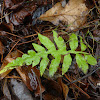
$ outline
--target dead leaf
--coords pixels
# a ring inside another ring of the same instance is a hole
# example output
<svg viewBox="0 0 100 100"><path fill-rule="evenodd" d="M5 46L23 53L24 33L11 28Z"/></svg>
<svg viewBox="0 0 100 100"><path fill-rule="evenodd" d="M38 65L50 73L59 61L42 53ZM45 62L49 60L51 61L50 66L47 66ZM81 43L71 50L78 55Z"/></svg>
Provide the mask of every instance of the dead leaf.
<svg viewBox="0 0 100 100"><path fill-rule="evenodd" d="M41 94L39 93L42 92L46 91L45 90L41 83L39 70L37 70L34 66L32 69L32 66L25 66L21 67L17 67L16 69L19 74L21 77L26 86L30 89L28 90L34 91L32 90L36 90L36 95L37 95ZM41 85L41 91L40 90L40 87ZM39 87L39 83L40 85ZM38 78L38 79L37 80L37 78Z"/></svg>
<svg viewBox="0 0 100 100"><path fill-rule="evenodd" d="M88 9L85 4L84 1L85 0L77 0L79 1L75 0L69 0L69 1L64 8L63 6L62 8L62 4L63 3L59 2L54 5L54 7L53 7L44 14L40 16L39 20L40 18L40 20L49 21L53 23L55 25L68 26L68 29L72 30L78 27L83 24L84 24L85 20L86 22L86 17L88 10Z"/></svg>
<svg viewBox="0 0 100 100"><path fill-rule="evenodd" d="M19 12L15 13L12 14L10 18L10 21L15 25L17 25L22 24L25 17L31 15L24 9L20 10Z"/></svg>
<svg viewBox="0 0 100 100"><path fill-rule="evenodd" d="M66 100L69 90L68 86L62 82L63 93L65 100Z"/></svg>
<svg viewBox="0 0 100 100"><path fill-rule="evenodd" d="M20 10L16 10L18 11L12 13L10 16L10 21L15 25L23 24L25 18L28 18L30 16L32 16L30 15L34 12L32 11L35 11L36 7L37 6L33 4L35 3L30 3L32 4L24 5ZM30 19L26 19L29 21L30 23Z"/></svg>
<svg viewBox="0 0 100 100"><path fill-rule="evenodd" d="M45 100L63 100L62 89L61 85L59 85L59 83L53 80L44 80L43 83L44 87L45 85L46 92L43 96L43 99ZM49 99L50 97L52 99ZM59 98L60 99L58 99L58 98ZM48 98L48 99L47 99L47 98Z"/></svg>
<svg viewBox="0 0 100 100"><path fill-rule="evenodd" d="M62 82L62 78L58 78L58 81L59 83L62 87L63 93L65 100L67 100L67 97L69 90L68 86Z"/></svg>

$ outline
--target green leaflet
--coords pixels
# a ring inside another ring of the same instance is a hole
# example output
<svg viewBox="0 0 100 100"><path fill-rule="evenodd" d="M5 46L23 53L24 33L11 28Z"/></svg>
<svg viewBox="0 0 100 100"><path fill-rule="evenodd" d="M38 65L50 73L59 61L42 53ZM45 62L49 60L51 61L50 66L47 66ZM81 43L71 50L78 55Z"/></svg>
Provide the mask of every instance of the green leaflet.
<svg viewBox="0 0 100 100"><path fill-rule="evenodd" d="M70 66L72 61L71 55L69 54L67 55L65 55L64 58L62 68L62 74L63 76L65 72L66 73Z"/></svg>
<svg viewBox="0 0 100 100"><path fill-rule="evenodd" d="M42 76L48 64L49 60L47 57L45 58L43 58L40 63L40 75Z"/></svg>
<svg viewBox="0 0 100 100"><path fill-rule="evenodd" d="M47 38L47 37L40 34L38 34L39 39L42 44L51 52L56 51L55 45L51 42L52 41Z"/></svg>
<svg viewBox="0 0 100 100"><path fill-rule="evenodd" d="M96 59L91 55L85 55L85 58L90 65L96 65L97 63Z"/></svg>
<svg viewBox="0 0 100 100"><path fill-rule="evenodd" d="M28 55L33 56L35 56L36 52L32 50L28 50Z"/></svg>
<svg viewBox="0 0 100 100"><path fill-rule="evenodd" d="M19 65L17 66L22 66L24 62L22 58L20 57L18 57L18 59L17 57L15 61L14 59L15 65L16 66Z"/></svg>
<svg viewBox="0 0 100 100"><path fill-rule="evenodd" d="M22 60L23 58L24 60L29 58L31 56L27 54L23 54L22 56Z"/></svg>
<svg viewBox="0 0 100 100"><path fill-rule="evenodd" d="M34 62L33 60L32 67L33 67L39 64L40 60L40 58L41 57L38 56L34 57Z"/></svg>
<svg viewBox="0 0 100 100"><path fill-rule="evenodd" d="M78 48L78 39L76 35L77 34L72 33L70 36L70 37L69 41L70 39L69 43L71 50L74 50L72 51L76 50L77 46Z"/></svg>
<svg viewBox="0 0 100 100"><path fill-rule="evenodd" d="M38 53L37 56L39 56L43 58L47 57L47 53L44 47L41 46L37 44L33 43L32 44L34 48Z"/></svg>
<svg viewBox="0 0 100 100"><path fill-rule="evenodd" d="M80 54L76 54L76 61L80 69L81 67L83 71L85 73L86 73L88 69L88 65L86 61Z"/></svg>
<svg viewBox="0 0 100 100"><path fill-rule="evenodd" d="M82 37L80 36L81 51L74 51L77 49L78 45L78 39L76 34L72 33L70 36L69 41L69 45L71 49L72 50L67 51L66 48L66 43L65 43L63 38L59 36L59 38L56 32L54 31L53 30L53 35L54 41L56 44L58 48L57 51L54 44L54 43L50 42L52 41L47 38L47 37L40 34L38 34L39 39L40 41L46 48L43 47L37 44L33 43L32 44L33 46L36 51L36 52L32 50L28 50L28 54L23 54L22 57L19 57L15 60L14 60L3 68L0 72L0 74L8 70L9 69L13 69L19 66L22 66L24 64L28 65L32 65L33 67L39 64L40 62L40 72L41 76L42 76L45 70L48 65L49 59L48 60L48 55L50 54L55 58L51 60L51 63L49 69L49 75L52 76L54 75L58 68L61 60L61 55L65 56L64 57L63 63L62 66L62 75L67 72L69 67L70 67L72 60L71 55L69 54L73 54L77 55L74 57L76 57L76 61L79 67L80 68L82 69L84 73L86 73L88 69L88 64L86 63L92 64L90 65L94 65L98 63L97 62L95 58L91 55L90 55L87 53L82 51L85 51L86 47L82 40ZM85 56L82 56L83 55Z"/></svg>
<svg viewBox="0 0 100 100"><path fill-rule="evenodd" d="M61 58L61 55L57 55L55 58L55 59L52 60L50 65L49 72L50 77L52 77L57 70L59 66Z"/></svg>
<svg viewBox="0 0 100 100"><path fill-rule="evenodd" d="M54 30L53 33L54 40L59 50L60 49L64 51L66 51L66 45L62 37L59 36L59 37L57 37L58 35L57 34Z"/></svg>
<svg viewBox="0 0 100 100"><path fill-rule="evenodd" d="M33 43L32 44L33 46L37 52L41 52L45 51L45 48L37 44Z"/></svg>
<svg viewBox="0 0 100 100"><path fill-rule="evenodd" d="M22 58L26 64L27 65L31 65L33 60L33 57L30 55L24 54L23 53Z"/></svg>
<svg viewBox="0 0 100 100"><path fill-rule="evenodd" d="M80 37L80 41L81 47L81 51L85 51L87 47L86 46L83 42L81 35Z"/></svg>
<svg viewBox="0 0 100 100"><path fill-rule="evenodd" d="M10 69L12 69L17 66L22 66L24 62L22 58L21 57L17 57L19 58L16 58L16 60L14 60L10 63L7 64L5 68L9 68L10 65Z"/></svg>

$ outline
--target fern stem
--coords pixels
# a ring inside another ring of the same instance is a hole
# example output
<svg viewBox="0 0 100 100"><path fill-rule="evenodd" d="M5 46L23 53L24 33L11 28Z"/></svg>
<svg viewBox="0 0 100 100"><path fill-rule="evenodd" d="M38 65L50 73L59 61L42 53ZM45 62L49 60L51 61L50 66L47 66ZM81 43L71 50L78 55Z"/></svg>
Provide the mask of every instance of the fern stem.
<svg viewBox="0 0 100 100"><path fill-rule="evenodd" d="M71 50L67 51L68 53L77 54L88 54L88 53L80 51L74 51Z"/></svg>

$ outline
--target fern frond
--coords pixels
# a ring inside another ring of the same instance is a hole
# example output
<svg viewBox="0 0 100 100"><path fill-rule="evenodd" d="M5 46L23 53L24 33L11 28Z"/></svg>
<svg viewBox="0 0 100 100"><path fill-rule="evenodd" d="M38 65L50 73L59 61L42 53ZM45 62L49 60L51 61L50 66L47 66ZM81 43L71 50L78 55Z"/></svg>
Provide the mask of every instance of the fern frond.
<svg viewBox="0 0 100 100"><path fill-rule="evenodd" d="M49 69L49 75L51 76L55 75L54 74L57 70L59 66L61 59L62 54L64 57L64 58L62 66L62 75L67 72L71 64L72 60L71 56L70 54L72 53L76 55L75 58L76 56L76 63L78 64L79 68L82 68L83 72L86 73L88 69L88 63L92 65L98 64L97 63L97 62L95 58L91 55L87 54L89 53L83 52L86 48L86 46L83 42L81 37L80 36L81 51L74 51L77 49L78 45L78 38L76 34L72 33L70 36L69 41L69 45L71 49L72 50L67 51L66 48L66 43L65 43L63 38L59 36L58 35L55 31L53 31L53 35L54 41L55 42L57 46L57 51L56 48L53 42L45 36L44 36L40 34L38 34L38 37L40 41L45 47L45 48L37 44L33 43L32 44L35 50L36 51L30 50L28 50L28 54L23 54L22 57L19 57L15 60L14 60L3 68L0 72L0 74L8 70L9 69L13 69L19 66L22 66L24 64L28 65L32 65L32 67L36 66L37 65L40 63L40 72L41 76L42 76L45 70L48 65L49 61L48 56L50 54L55 58L53 59L52 59Z"/></svg>

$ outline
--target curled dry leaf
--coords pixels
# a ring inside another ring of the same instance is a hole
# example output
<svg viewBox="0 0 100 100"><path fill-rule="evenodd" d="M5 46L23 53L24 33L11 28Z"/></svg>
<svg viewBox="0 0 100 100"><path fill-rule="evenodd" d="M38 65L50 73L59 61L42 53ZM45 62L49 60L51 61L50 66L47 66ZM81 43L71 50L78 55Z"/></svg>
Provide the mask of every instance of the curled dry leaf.
<svg viewBox="0 0 100 100"><path fill-rule="evenodd" d="M84 23L86 20L86 15L88 14L87 11L88 13L88 8L86 6L84 2L84 0L77 0L79 1L75 0L69 0L69 2L64 6L66 7L62 7L62 3L60 2L57 3L53 6L55 7L53 7L44 14L40 16L39 20L40 18L40 20L49 21L53 23L55 25L68 26L68 29L72 30L78 27L83 24L84 24Z"/></svg>
<svg viewBox="0 0 100 100"><path fill-rule="evenodd" d="M21 77L23 81L28 88L28 89L32 91L35 90L37 90L35 92L35 96L37 96L41 94L39 93L43 93L45 90L41 83L39 70L35 67L29 66L25 66L21 67L17 67L16 69L19 74ZM41 92L40 90L41 87Z"/></svg>
<svg viewBox="0 0 100 100"><path fill-rule="evenodd" d="M35 12L36 6L34 3L30 3L30 4L25 5L21 8L19 8L21 9L16 12L13 12L10 16L10 20L14 25L18 25L23 24L25 18L27 18L27 19L30 23L30 17L33 12L34 10Z"/></svg>
<svg viewBox="0 0 100 100"><path fill-rule="evenodd" d="M19 1L19 0L18 1L14 0L15 1L11 0L4 0L4 4L5 8L10 9L10 11L13 10L13 11L10 15L10 21L15 25L23 24L24 19L29 16L31 16L31 15L36 8L36 6L34 2L30 2L28 3L22 0Z"/></svg>
<svg viewBox="0 0 100 100"><path fill-rule="evenodd" d="M23 9L18 12L11 14L10 19L11 22L15 25L17 25L22 24L25 17L30 15L29 12L24 9Z"/></svg>

